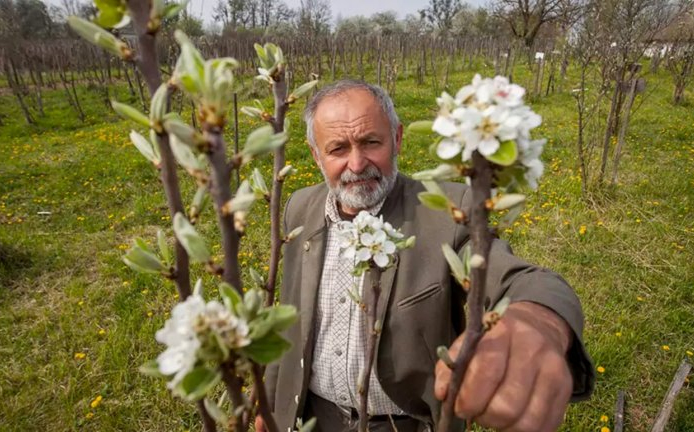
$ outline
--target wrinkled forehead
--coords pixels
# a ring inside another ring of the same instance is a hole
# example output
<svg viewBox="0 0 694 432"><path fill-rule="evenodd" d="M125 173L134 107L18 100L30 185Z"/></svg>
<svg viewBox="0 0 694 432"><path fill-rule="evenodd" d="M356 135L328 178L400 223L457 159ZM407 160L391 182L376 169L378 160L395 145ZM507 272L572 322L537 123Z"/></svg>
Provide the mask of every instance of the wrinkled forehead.
<svg viewBox="0 0 694 432"><path fill-rule="evenodd" d="M368 118L374 121L378 121L383 120L388 121L387 117L375 96L365 89L351 89L334 95L327 96L318 104L314 118L317 123L349 122L361 118Z"/></svg>

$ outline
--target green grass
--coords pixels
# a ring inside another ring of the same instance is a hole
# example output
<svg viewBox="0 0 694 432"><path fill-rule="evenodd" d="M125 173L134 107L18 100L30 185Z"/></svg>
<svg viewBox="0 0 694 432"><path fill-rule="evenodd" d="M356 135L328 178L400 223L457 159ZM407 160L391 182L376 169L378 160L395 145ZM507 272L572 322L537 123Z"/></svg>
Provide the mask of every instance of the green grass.
<svg viewBox="0 0 694 432"><path fill-rule="evenodd" d="M154 277L132 273L119 258L135 235L152 241L157 227L171 224L156 172L127 140L131 125L108 113L97 95L81 88L87 121L80 124L60 91L44 95L46 114L35 127L26 127L12 96L0 96L0 113L6 124L0 128L0 335L0 419L0 430L182 431L199 429L194 408L171 397L163 382L140 375L136 368L162 350L152 338L176 300L173 286ZM649 76L649 86L657 88L633 116L617 187L593 189L588 197L582 197L574 149L576 122L573 99L568 94L553 94L532 104L546 119L538 134L550 139L545 153L546 173L516 226L504 234L519 255L560 272L578 291L586 313L585 343L597 366L603 367L592 400L570 407L563 431L597 431L610 423L618 389L627 392L627 431L648 431L679 362L694 350L694 128L690 106L675 107L670 104L671 86L667 74ZM395 102L404 123L433 116L435 106L429 78L420 88L407 76L398 82ZM292 128L287 158L299 171L286 182L286 192L320 181L304 140L297 108L290 113ZM242 265L263 269L268 257L266 206L255 206L241 256ZM409 174L433 165L425 138L405 135L400 169ZM670 425L670 431L694 431L694 393L688 383L679 398ZM215 239L216 228L209 208L201 229ZM184 200L192 199L195 184L181 173ZM472 71L452 75L452 89L470 80ZM241 117L242 133L259 124ZM530 87L530 76L520 71L519 82ZM266 175L270 169L269 158L258 163ZM89 405L99 394L104 399L94 408ZM120 100L128 100L124 89L117 89ZM601 414L610 417L608 424L600 421Z"/></svg>

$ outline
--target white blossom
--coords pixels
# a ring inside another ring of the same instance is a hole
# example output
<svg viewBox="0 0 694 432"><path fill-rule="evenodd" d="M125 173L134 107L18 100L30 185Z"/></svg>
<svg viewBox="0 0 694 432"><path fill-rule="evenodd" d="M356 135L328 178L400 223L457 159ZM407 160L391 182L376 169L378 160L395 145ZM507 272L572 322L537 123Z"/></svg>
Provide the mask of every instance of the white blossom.
<svg viewBox="0 0 694 432"><path fill-rule="evenodd" d="M397 250L396 242L403 238L403 234L392 227L390 223L383 221L382 216L378 217L373 216L366 211L362 211L351 221L341 221L338 226L338 236L342 257L355 263L372 263L381 268L386 268L393 262L393 258Z"/></svg>
<svg viewBox="0 0 694 432"><path fill-rule="evenodd" d="M432 130L443 137L436 147L436 154L445 161L459 156L463 162L470 161L475 150L485 157L493 156L499 149L502 143L510 141L514 142L518 151L518 158L515 163L522 166L526 182L533 188L537 186L537 181L543 170L539 157L544 144L544 140L531 140L531 130L541 125L542 118L522 102L526 91L521 87L511 83L507 78L499 76L492 79L484 79L479 75L475 75L471 84L461 88L454 97L445 92L436 100L439 107L439 113L432 126Z"/></svg>
<svg viewBox="0 0 694 432"><path fill-rule="evenodd" d="M160 372L165 375L174 375L168 384L168 388L174 388L194 367L198 360L198 353L207 337L212 332L217 333L228 348L232 349L242 347L250 343L248 326L245 321L235 316L223 305L216 301L205 302L199 294L193 294L173 308L171 316L166 322L163 328L157 331L155 337L158 342L166 345L167 349L158 356L157 361Z"/></svg>

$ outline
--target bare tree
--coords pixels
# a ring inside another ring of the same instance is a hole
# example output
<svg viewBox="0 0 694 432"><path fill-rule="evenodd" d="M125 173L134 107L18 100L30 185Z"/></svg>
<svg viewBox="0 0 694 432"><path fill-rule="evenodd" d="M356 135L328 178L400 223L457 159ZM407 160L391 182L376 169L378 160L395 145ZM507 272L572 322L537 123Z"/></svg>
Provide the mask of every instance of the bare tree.
<svg viewBox="0 0 694 432"><path fill-rule="evenodd" d="M453 25L453 20L456 14L463 8L460 0L429 0L429 6L419 11L421 18L428 21L440 30L444 32L450 31Z"/></svg>
<svg viewBox="0 0 694 432"><path fill-rule="evenodd" d="M494 0L491 6L494 14L508 24L514 36L523 41L526 47L532 47L542 27L547 23L560 20L570 20L575 16L579 9L579 4L580 0Z"/></svg>

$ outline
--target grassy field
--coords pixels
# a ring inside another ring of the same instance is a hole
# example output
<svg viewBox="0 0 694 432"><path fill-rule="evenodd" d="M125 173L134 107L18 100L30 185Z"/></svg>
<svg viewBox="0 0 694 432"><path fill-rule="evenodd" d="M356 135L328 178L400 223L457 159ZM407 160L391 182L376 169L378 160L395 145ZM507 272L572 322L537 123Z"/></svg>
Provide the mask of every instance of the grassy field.
<svg viewBox="0 0 694 432"><path fill-rule="evenodd" d="M200 429L193 407L171 398L163 382L140 375L136 368L162 350L153 337L176 300L175 287L156 278L131 272L119 259L135 235L153 241L157 227L171 225L156 172L127 140L131 125L108 113L97 96L82 89L88 122L81 125L60 92L45 94L46 114L35 127L27 127L14 100L6 93L0 97L0 114L5 124L0 127L0 393L0 431L179 431ZM559 271L574 286L582 300L586 315L585 341L598 369L596 392L591 400L570 407L563 431L600 431L602 427L612 427L612 412L618 389L627 393L626 425L628 431L648 431L679 362L694 352L694 124L691 105L675 107L670 104L671 84L666 74L648 76L648 97L633 115L617 188L592 188L590 195L582 197L574 147L576 128L574 101L569 94L553 94L532 104L546 119L538 134L549 139L544 159L547 173L515 227L503 233L521 257ZM287 158L299 171L286 184L287 193L322 179L309 156L297 110L290 112L292 126ZM429 85L419 87L408 77L399 82L395 100L404 123L434 115L434 95ZM241 257L243 266L264 270L268 253L266 207L256 205ZM428 142L422 137L406 136L399 165L408 174L434 165L427 152ZM677 401L669 431L694 431L694 392L688 383ZM192 180L184 177L183 191L188 203L194 193ZM209 209L201 230L213 235L215 229ZM470 80L472 72L454 74L454 87ZM258 125L242 117L242 133ZM120 88L119 99L127 101L129 96ZM259 163L268 174L270 160Z"/></svg>

